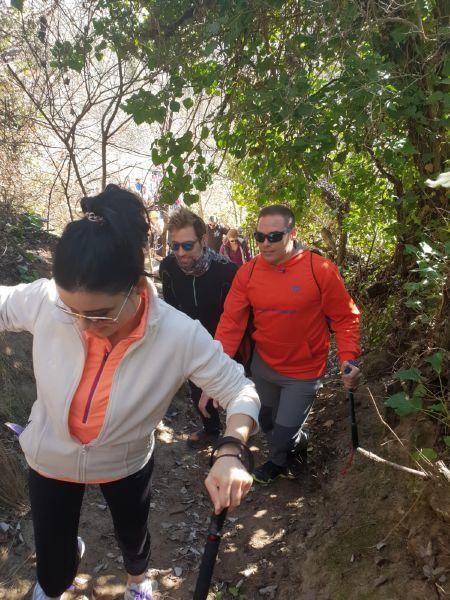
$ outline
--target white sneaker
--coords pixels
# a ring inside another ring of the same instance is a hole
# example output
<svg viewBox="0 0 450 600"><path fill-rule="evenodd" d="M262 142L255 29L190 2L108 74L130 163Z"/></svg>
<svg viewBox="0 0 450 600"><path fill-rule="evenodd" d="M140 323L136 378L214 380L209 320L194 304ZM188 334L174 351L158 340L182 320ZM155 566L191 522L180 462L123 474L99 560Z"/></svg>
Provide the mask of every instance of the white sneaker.
<svg viewBox="0 0 450 600"><path fill-rule="evenodd" d="M47 596L43 590L38 582L37 582L34 587L33 591L32 600L61 600L62 596L63 595L61 595L57 597L51 597Z"/></svg>
<svg viewBox="0 0 450 600"><path fill-rule="evenodd" d="M83 557L85 553L86 547L86 546L83 540L80 536L77 537L78 551L80 562Z"/></svg>
<svg viewBox="0 0 450 600"><path fill-rule="evenodd" d="M62 600L63 595L56 597L51 597L47 596L43 590L38 582L37 582L34 587L33 591L32 600ZM82 538L78 536L77 538L77 542L79 558L80 560L84 557L86 547L84 542Z"/></svg>
<svg viewBox="0 0 450 600"><path fill-rule="evenodd" d="M152 587L151 580L147 578L142 582L138 584L137 583L127 584L124 596L124 600L154 600L152 594Z"/></svg>

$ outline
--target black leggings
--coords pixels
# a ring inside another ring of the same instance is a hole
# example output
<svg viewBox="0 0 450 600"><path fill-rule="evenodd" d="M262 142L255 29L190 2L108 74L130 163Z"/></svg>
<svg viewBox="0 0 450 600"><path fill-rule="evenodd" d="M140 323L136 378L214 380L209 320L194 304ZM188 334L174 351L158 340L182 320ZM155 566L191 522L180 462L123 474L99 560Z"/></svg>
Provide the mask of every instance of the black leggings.
<svg viewBox="0 0 450 600"><path fill-rule="evenodd" d="M79 561L77 545L77 537L81 507L86 484L66 482L45 477L29 468L29 489L36 547L37 579L45 594L51 597L58 597L71 585L76 575ZM145 467L136 473L120 480L99 485L112 516L116 537L123 556L126 572L132 575L140 575L147 569L150 557L150 536L147 526L150 504L151 478L154 462L152 457Z"/></svg>
<svg viewBox="0 0 450 600"><path fill-rule="evenodd" d="M196 386L193 382L189 381L189 385L191 394L191 399L194 406L201 419L205 431L209 434L220 434L221 428L220 416L218 410L214 405L212 400L210 399L206 407L207 411L211 415L210 418L205 417L199 408L199 403L202 392L202 390Z"/></svg>

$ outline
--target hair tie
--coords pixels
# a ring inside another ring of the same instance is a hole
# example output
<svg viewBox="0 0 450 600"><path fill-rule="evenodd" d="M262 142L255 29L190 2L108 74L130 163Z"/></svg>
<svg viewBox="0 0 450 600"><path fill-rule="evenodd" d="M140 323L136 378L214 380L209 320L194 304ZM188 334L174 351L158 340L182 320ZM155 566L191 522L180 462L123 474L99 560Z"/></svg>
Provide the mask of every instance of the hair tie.
<svg viewBox="0 0 450 600"><path fill-rule="evenodd" d="M93 212L88 212L85 214L85 218L90 221L93 222L98 223L102 223L104 220L105 219L101 216L97 215Z"/></svg>

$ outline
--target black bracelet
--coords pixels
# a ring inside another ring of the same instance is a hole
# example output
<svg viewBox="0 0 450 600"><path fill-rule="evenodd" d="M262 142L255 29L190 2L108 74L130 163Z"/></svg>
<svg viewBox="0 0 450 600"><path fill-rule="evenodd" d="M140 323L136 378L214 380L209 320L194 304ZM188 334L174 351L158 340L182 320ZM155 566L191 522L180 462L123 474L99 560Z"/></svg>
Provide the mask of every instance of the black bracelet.
<svg viewBox="0 0 450 600"><path fill-rule="evenodd" d="M239 448L239 454L235 455L242 463L249 473L252 473L254 468L254 461L252 452L248 446L238 438L231 436L226 436L221 438L215 443L211 453L210 460L210 468L218 457L215 456L218 449L226 445L232 444Z"/></svg>
<svg viewBox="0 0 450 600"><path fill-rule="evenodd" d="M246 467L242 459L242 455L240 453L238 454L230 454L226 453L228 454L222 454L218 456L214 456L213 459L213 465L219 459L225 457L230 457L237 458L242 464L245 468L247 468Z"/></svg>

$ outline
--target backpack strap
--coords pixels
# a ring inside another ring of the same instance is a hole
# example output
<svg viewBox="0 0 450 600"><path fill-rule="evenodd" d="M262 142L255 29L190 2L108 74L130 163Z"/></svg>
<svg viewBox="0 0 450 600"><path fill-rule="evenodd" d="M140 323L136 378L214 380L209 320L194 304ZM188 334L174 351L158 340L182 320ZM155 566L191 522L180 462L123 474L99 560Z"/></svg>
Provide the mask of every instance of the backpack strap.
<svg viewBox="0 0 450 600"><path fill-rule="evenodd" d="M319 284L316 276L314 271L313 264L313 254L315 254L313 250L309 250L310 254L310 264L311 272L317 287L320 294L321 295L322 295L322 291Z"/></svg>
<svg viewBox="0 0 450 600"><path fill-rule="evenodd" d="M253 274L254 269L256 265L257 257L255 257L250 272L248 279L247 286Z"/></svg>

